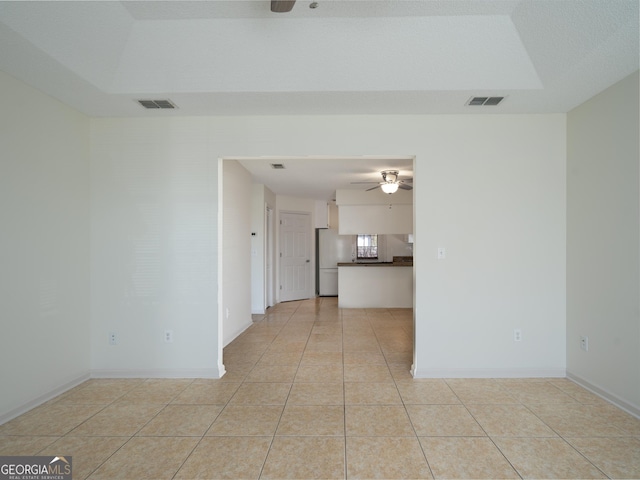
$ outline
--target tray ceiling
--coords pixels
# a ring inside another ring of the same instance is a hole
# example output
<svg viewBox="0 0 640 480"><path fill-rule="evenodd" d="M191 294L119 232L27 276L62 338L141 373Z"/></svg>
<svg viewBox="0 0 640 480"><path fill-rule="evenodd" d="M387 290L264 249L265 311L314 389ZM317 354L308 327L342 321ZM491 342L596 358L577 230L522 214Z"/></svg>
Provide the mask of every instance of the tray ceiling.
<svg viewBox="0 0 640 480"><path fill-rule="evenodd" d="M638 0L526 0L318 1L319 7L311 10L308 1L298 0L292 12L275 14L269 11L269 1L96 1L0 2L0 69L92 116L285 114L514 113L554 113L567 111L638 69ZM140 99L170 99L178 108L173 111L145 111L136 101ZM468 99L475 96L506 96L498 107L468 107Z"/></svg>

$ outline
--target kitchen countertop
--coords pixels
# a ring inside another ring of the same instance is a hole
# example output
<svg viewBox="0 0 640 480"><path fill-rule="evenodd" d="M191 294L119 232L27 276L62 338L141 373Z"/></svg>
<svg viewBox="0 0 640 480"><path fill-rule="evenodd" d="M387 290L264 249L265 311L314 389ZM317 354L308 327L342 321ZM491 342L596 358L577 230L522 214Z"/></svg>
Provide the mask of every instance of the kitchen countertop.
<svg viewBox="0 0 640 480"><path fill-rule="evenodd" d="M390 267L409 266L413 266L413 256L394 256L392 262L361 261L351 262L345 262L337 263L338 267L343 266L362 266L369 267L373 266Z"/></svg>
<svg viewBox="0 0 640 480"><path fill-rule="evenodd" d="M397 258L395 262L378 262L374 261L346 262L338 263L338 308L411 308L413 304L413 273L414 267L407 261L401 262ZM406 258L402 260L410 260Z"/></svg>
<svg viewBox="0 0 640 480"><path fill-rule="evenodd" d="M397 263L391 262L342 262L337 264L339 268L340 267L398 267L413 266L413 262L395 262Z"/></svg>

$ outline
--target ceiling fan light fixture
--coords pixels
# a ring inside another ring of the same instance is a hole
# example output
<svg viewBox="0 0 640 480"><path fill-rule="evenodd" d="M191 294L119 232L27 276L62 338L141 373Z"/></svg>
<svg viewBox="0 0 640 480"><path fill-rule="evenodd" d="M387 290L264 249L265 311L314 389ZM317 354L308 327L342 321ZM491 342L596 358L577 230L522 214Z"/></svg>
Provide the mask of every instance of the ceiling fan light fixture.
<svg viewBox="0 0 640 480"><path fill-rule="evenodd" d="M399 173L397 170L386 170L381 172L382 177L384 182L390 183L394 183L397 182Z"/></svg>
<svg viewBox="0 0 640 480"><path fill-rule="evenodd" d="M296 0L271 0L271 11L275 13L285 13L290 12L293 8Z"/></svg>
<svg viewBox="0 0 640 480"><path fill-rule="evenodd" d="M399 185L397 182L388 182L386 183L382 183L380 186L383 192L389 194L395 193L398 189Z"/></svg>

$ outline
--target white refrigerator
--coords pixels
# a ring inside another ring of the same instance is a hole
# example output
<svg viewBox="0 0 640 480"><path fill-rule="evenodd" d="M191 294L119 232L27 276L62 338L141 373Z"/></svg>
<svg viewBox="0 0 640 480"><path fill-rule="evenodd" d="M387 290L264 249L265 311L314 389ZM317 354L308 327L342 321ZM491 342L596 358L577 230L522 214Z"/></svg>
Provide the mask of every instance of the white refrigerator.
<svg viewBox="0 0 640 480"><path fill-rule="evenodd" d="M354 238L352 235L338 235L337 230L327 229L318 229L317 246L317 263L318 267L317 282L317 292L319 296L338 296L338 269L337 264L341 262L352 262L352 255L355 251Z"/></svg>

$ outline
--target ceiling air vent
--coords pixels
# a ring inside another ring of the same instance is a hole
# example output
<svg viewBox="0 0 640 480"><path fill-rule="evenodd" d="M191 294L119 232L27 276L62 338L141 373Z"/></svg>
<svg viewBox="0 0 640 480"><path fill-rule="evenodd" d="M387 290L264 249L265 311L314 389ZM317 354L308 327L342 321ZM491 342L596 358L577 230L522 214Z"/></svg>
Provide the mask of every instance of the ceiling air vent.
<svg viewBox="0 0 640 480"><path fill-rule="evenodd" d="M285 168L284 164L280 163L272 163L271 166L274 169L285 169Z"/></svg>
<svg viewBox="0 0 640 480"><path fill-rule="evenodd" d="M467 103L468 106L496 106L506 97L472 97Z"/></svg>
<svg viewBox="0 0 640 480"><path fill-rule="evenodd" d="M177 107L169 100L138 100L138 103L142 106L147 109L174 109Z"/></svg>

